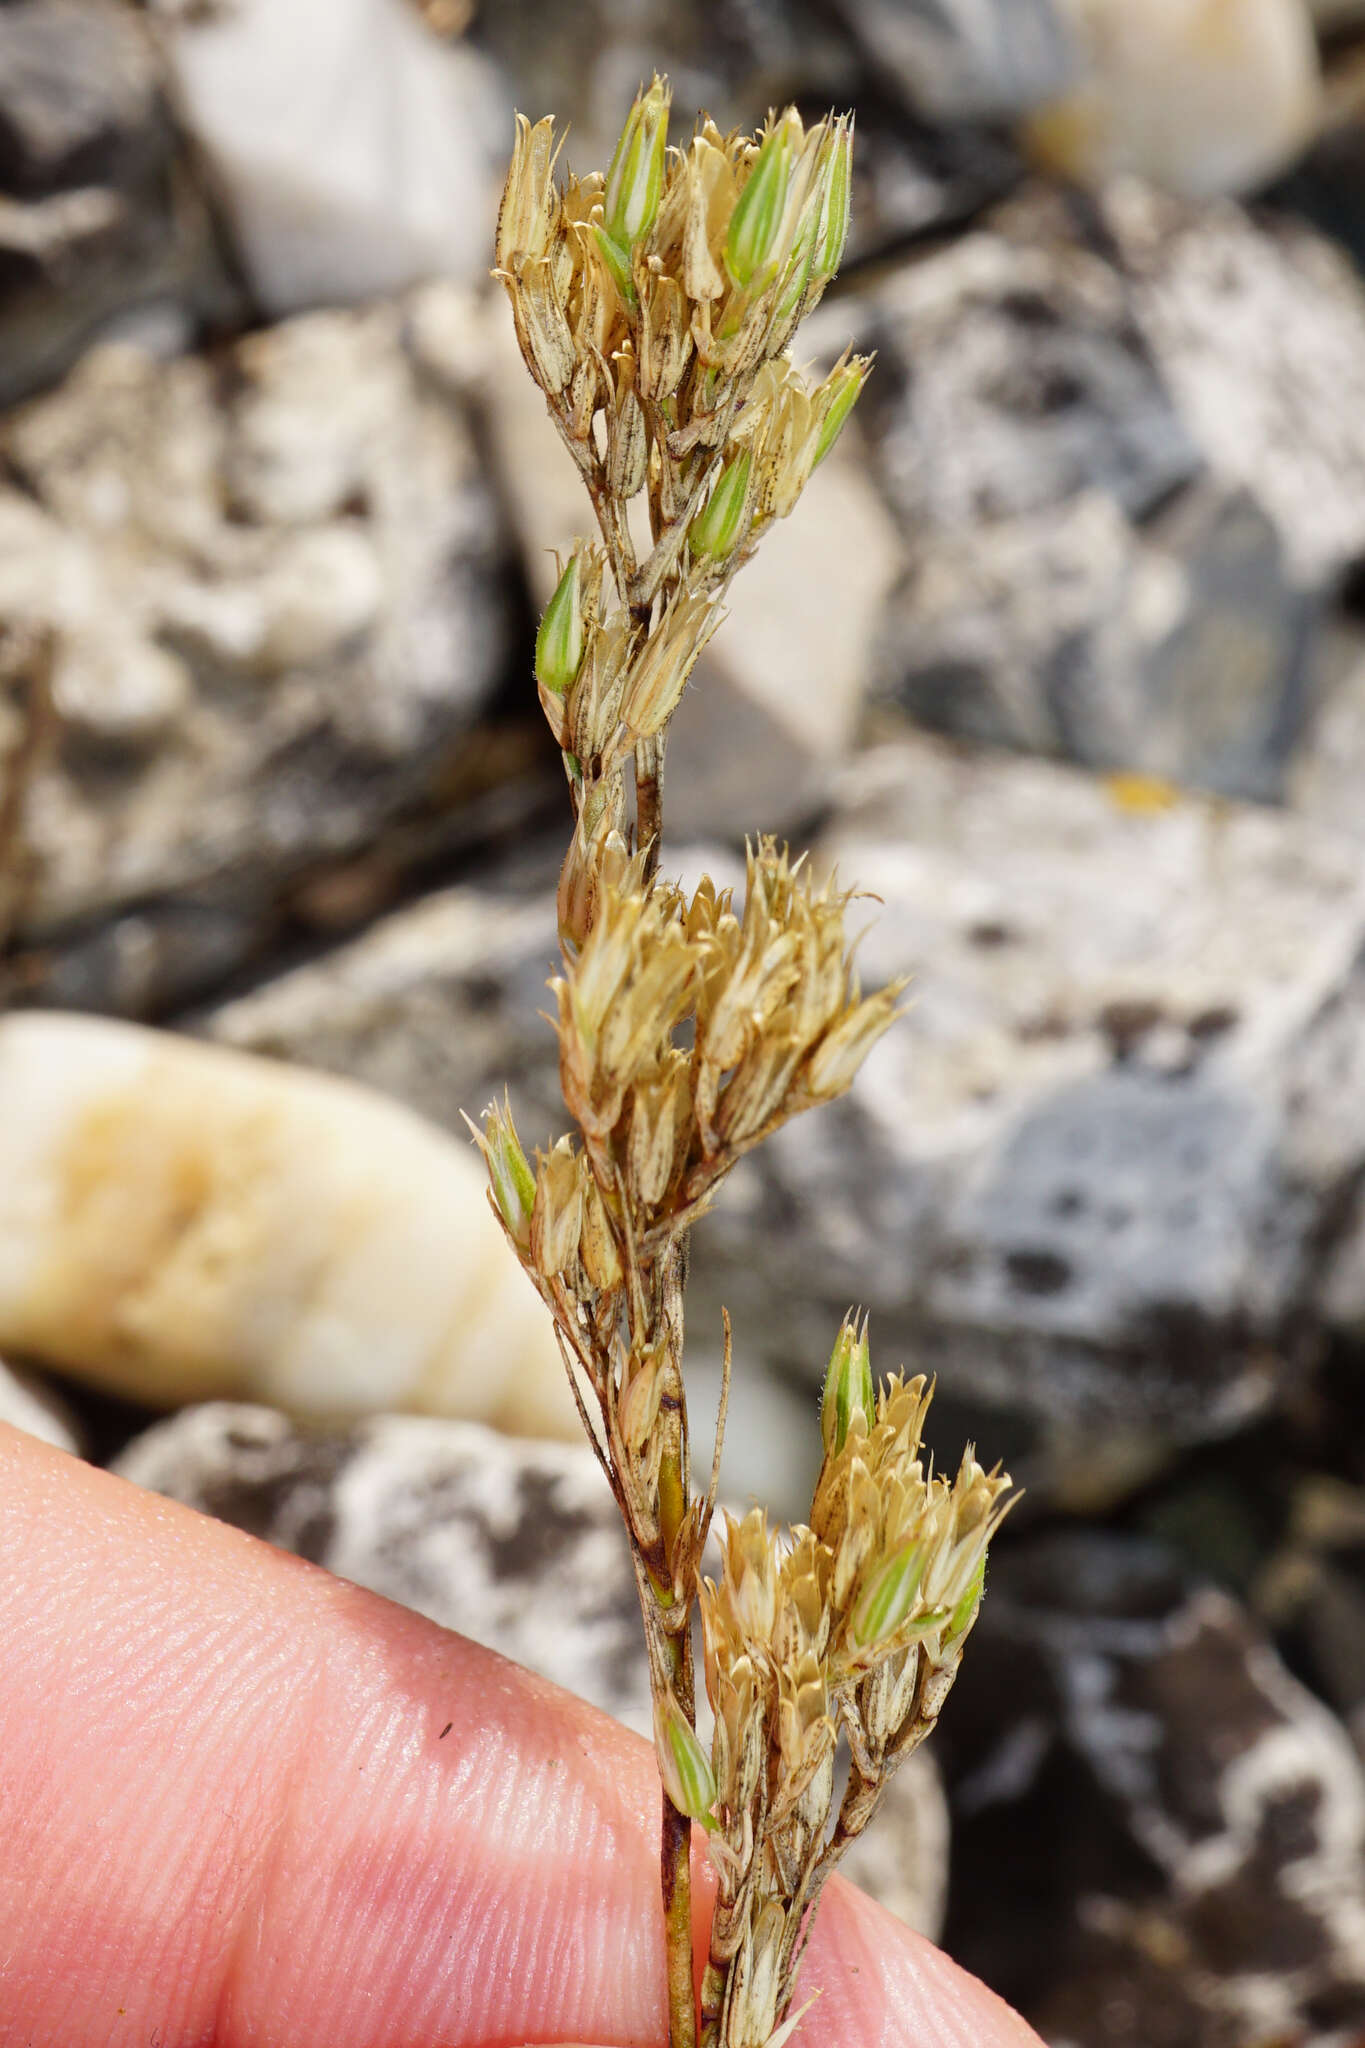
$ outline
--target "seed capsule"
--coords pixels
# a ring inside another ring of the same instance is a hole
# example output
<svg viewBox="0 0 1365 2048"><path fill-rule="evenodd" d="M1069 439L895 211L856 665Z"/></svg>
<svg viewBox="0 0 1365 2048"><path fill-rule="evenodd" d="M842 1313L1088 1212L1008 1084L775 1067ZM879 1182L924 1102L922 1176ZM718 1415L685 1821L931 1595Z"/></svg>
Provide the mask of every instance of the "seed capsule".
<svg viewBox="0 0 1365 2048"><path fill-rule="evenodd" d="M483 1134L476 1134L488 1168L494 1199L509 1233L523 1250L529 1245L531 1217L534 1205L536 1188L535 1177L518 1138L510 1110L510 1102L505 1098L503 1107L493 1104L485 1114Z"/></svg>
<svg viewBox="0 0 1365 2048"><path fill-rule="evenodd" d="M869 1431L875 1419L875 1397L866 1319L860 1330L855 1320L846 1318L835 1344L825 1379L821 1413L822 1433L827 1456L836 1456L842 1451L850 1433L860 1418L863 1432Z"/></svg>
<svg viewBox="0 0 1365 2048"><path fill-rule="evenodd" d="M813 255L813 270L820 282L827 282L837 272L849 230L853 127L852 116L845 115L837 119L821 152L821 171L820 208Z"/></svg>
<svg viewBox="0 0 1365 2048"><path fill-rule="evenodd" d="M638 95L627 118L607 176L603 212L604 235L617 252L625 257L628 278L630 253L652 227L658 213L663 187L670 89L656 74L648 90Z"/></svg>
<svg viewBox="0 0 1365 2048"><path fill-rule="evenodd" d="M951 1643L964 1634L975 1620L984 1590L986 1557L983 1553L970 1583L951 1615L944 1641Z"/></svg>
<svg viewBox="0 0 1365 2048"><path fill-rule="evenodd" d="M861 1649L870 1648L891 1636L910 1613L923 1575L925 1560L922 1546L912 1544L896 1553L879 1570L861 1599L852 1619L851 1634L855 1646Z"/></svg>
<svg viewBox="0 0 1365 2048"><path fill-rule="evenodd" d="M748 501L752 459L750 452L745 450L730 460L723 470L706 504L693 521L688 533L688 544L694 558L722 560L731 553L742 536Z"/></svg>
<svg viewBox="0 0 1365 2048"><path fill-rule="evenodd" d="M718 1794L711 1764L693 1730L671 1693L655 1705L655 1743L661 1779L670 1800L679 1811L702 1823L712 1823L711 1810Z"/></svg>
<svg viewBox="0 0 1365 2048"><path fill-rule="evenodd" d="M852 357L838 363L815 395L816 406L822 416L812 464L812 468L821 462L833 446L859 395L871 368L870 359Z"/></svg>
<svg viewBox="0 0 1365 2048"><path fill-rule="evenodd" d="M794 127L799 142L801 124L790 110L767 134L731 214L724 251L725 265L734 283L747 287L774 255L790 182Z"/></svg>
<svg viewBox="0 0 1365 2048"><path fill-rule="evenodd" d="M579 559L575 553L561 576L540 623L535 646L535 673L539 684L557 696L563 696L577 676L584 652L584 625L580 586Z"/></svg>

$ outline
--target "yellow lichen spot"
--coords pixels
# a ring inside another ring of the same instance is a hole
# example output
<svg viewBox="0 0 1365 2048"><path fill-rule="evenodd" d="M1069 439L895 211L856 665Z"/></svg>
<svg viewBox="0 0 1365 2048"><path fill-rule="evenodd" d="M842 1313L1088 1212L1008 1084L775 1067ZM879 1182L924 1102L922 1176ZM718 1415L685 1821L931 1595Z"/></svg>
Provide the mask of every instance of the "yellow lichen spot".
<svg viewBox="0 0 1365 2048"><path fill-rule="evenodd" d="M1116 808L1132 816L1155 816L1172 809L1180 800L1180 792L1177 786L1164 778L1135 771L1117 771L1104 776L1104 784Z"/></svg>

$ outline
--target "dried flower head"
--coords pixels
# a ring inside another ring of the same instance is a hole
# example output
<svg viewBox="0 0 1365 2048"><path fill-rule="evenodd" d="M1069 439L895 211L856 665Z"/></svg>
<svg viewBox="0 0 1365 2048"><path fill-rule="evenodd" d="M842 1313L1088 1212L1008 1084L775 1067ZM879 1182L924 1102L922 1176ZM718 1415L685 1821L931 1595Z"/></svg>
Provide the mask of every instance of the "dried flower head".
<svg viewBox="0 0 1365 2048"><path fill-rule="evenodd" d="M848 420L871 363L848 352L817 382L795 368L788 344L835 274L848 235L853 119L774 111L757 136L723 135L704 117L683 147L668 147L669 86L656 75L631 106L606 175L557 176L553 123L518 121L495 247L522 354L589 494L601 540L578 543L562 566L535 643L535 684L565 770L574 824L556 895L563 966L552 982L563 1097L577 1130L528 1163L506 1103L476 1133L506 1235L551 1313L583 1419L630 1536L648 1649L660 1778L670 2048L695 2048L688 1852L693 1819L706 1826L720 1879L700 2014L702 2048L780 2048L801 2016L789 2009L800 1949L827 1873L870 1815L895 1765L934 1724L983 1596L985 1558L1009 1482L967 1456L952 1481L935 1474L920 1445L929 1391L923 1378L874 1385L866 1322L847 1319L833 1348L820 1412L824 1458L808 1525L779 1536L760 1511L725 1523L719 1576L699 1586L699 1566L715 1507L731 1360L728 1317L716 1439L705 1496L693 1493L682 1347L687 1235L739 1158L793 1115L841 1095L901 1009L902 984L862 993L845 924L851 894L766 837L749 845L742 907L705 876L690 896L659 875L665 756L670 723L722 616L727 586L775 520L788 516ZM696 1733L690 1617L698 1596L714 1731L709 1759ZM851 1758L847 1789L834 1807L839 1743Z"/></svg>

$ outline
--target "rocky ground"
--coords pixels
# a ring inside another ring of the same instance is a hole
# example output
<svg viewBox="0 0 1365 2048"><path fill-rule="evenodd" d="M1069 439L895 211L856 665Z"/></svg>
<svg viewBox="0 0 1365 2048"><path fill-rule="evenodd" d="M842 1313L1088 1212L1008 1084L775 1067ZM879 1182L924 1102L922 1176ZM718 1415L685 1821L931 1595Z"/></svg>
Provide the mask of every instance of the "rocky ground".
<svg viewBox="0 0 1365 2048"><path fill-rule="evenodd" d="M935 1369L943 1451L971 1435L1026 1483L937 1752L906 1784L862 1879L1018 2003L1053 2048L1359 2048L1365 2034L1365 7L1347 0L1153 0L1141 18L1104 0L505 1L301 0L284 15L263 0L12 0L0 13L0 733L11 798L0 802L0 1341L11 1417L479 1635L637 1720L644 1698L623 1567L586 1452L480 1435L471 1417L557 1433L567 1424L533 1306L507 1307L459 1117L505 1084L536 1137L562 1122L544 1003L562 822L556 763L526 683L553 551L588 518L484 276L511 105L570 119L575 163L604 161L629 92L657 64L724 122L756 119L775 98L859 107L858 203L851 269L808 335L812 356L875 346L878 368L844 441L745 578L680 714L668 768L672 865L737 875L746 830L788 833L877 895L860 959L868 979L910 973L915 1005L851 1095L750 1159L698 1237L692 1315L701 1403L714 1394L721 1303L734 1313L741 1369L726 1491L801 1514L815 1449L813 1392L844 1306L870 1306L878 1357ZM359 1262L336 1188L361 1152L386 1199ZM259 1097L246 1054L282 1059L389 1097L275 1072ZM174 1054L128 1025L176 1030Z"/></svg>

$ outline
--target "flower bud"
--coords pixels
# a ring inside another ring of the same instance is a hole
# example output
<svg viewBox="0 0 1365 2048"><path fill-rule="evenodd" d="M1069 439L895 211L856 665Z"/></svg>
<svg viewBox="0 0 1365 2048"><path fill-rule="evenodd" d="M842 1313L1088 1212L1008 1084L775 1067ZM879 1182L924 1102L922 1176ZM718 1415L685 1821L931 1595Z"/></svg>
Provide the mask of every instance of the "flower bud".
<svg viewBox="0 0 1365 2048"><path fill-rule="evenodd" d="M815 394L815 403L821 419L812 465L817 467L833 446L862 389L871 368L871 359L850 356L838 363Z"/></svg>
<svg viewBox="0 0 1365 2048"><path fill-rule="evenodd" d="M655 1704L654 1728L656 1753L662 1782L669 1799L680 1812L706 1824L713 1824L711 1812L717 1798L717 1788L711 1765L693 1729L670 1692Z"/></svg>
<svg viewBox="0 0 1365 2048"><path fill-rule="evenodd" d="M591 1285L601 1292L612 1293L621 1286L624 1276L618 1244L600 1190L590 1174L584 1178L584 1203L580 1254Z"/></svg>
<svg viewBox="0 0 1365 2048"><path fill-rule="evenodd" d="M493 1103L485 1114L483 1134L474 1134L486 1161L495 1202L509 1233L518 1246L525 1249L530 1242L530 1224L536 1193L535 1177L516 1133L509 1102L506 1096L502 1108Z"/></svg>
<svg viewBox="0 0 1365 2048"><path fill-rule="evenodd" d="M767 134L731 214L724 251L725 266L734 283L746 288L775 255L778 230L783 217L791 171L793 132L799 141L801 123L790 109Z"/></svg>
<svg viewBox="0 0 1365 2048"><path fill-rule="evenodd" d="M836 120L821 150L820 203L813 254L813 272L822 283L833 277L841 260L849 228L853 130L853 118L846 114Z"/></svg>
<svg viewBox="0 0 1365 2048"><path fill-rule="evenodd" d="M560 1138L548 1156L540 1161L530 1227L530 1246L537 1268L544 1276L553 1276L571 1267L577 1259L581 1232L583 1200L578 1162L570 1137Z"/></svg>
<svg viewBox="0 0 1365 2048"><path fill-rule="evenodd" d="M870 1430L875 1420L875 1393L865 1318L860 1330L855 1320L846 1318L839 1332L825 1378L821 1414L822 1434L827 1457L840 1454L856 1421L861 1418L862 1434Z"/></svg>
<svg viewBox="0 0 1365 2048"><path fill-rule="evenodd" d="M520 113L516 116L513 154L498 215L495 250L498 270L506 273L515 257L542 256L548 250L559 202L553 182L553 169L556 150L552 119L546 118L532 126Z"/></svg>
<svg viewBox="0 0 1365 2048"><path fill-rule="evenodd" d="M633 278L630 252L624 249L610 237L601 225L595 225L594 232L599 250L622 299L630 311L634 312L638 306L638 296Z"/></svg>
<svg viewBox="0 0 1365 2048"><path fill-rule="evenodd" d="M983 1553L967 1588L952 1612L945 1635L945 1643L952 1643L965 1634L974 1622L984 1590L986 1557Z"/></svg>
<svg viewBox="0 0 1365 2048"><path fill-rule="evenodd" d="M585 635L581 595L579 557L575 552L562 574L540 623L535 645L535 672L538 682L555 696L563 697L576 677L582 662Z"/></svg>
<svg viewBox="0 0 1365 2048"><path fill-rule="evenodd" d="M657 216L663 189L670 88L656 73L649 89L637 95L619 140L607 175L603 212L604 237L623 261L628 283L630 253L652 227ZM603 249L615 276L610 253Z"/></svg>
<svg viewBox="0 0 1365 2048"><path fill-rule="evenodd" d="M702 595L677 596L646 640L625 683L620 709L626 731L634 738L651 738L663 730L676 709L694 666L721 621L721 608Z"/></svg>
<svg viewBox="0 0 1365 2048"><path fill-rule="evenodd" d="M752 464L752 454L746 449L733 457L723 470L705 505L692 522L688 536L689 548L695 558L723 560L732 552L743 535Z"/></svg>
<svg viewBox="0 0 1365 2048"><path fill-rule="evenodd" d="M664 1357L658 1353L651 1353L636 1364L619 1399L617 1419L622 1440L630 1453L637 1456L642 1452L655 1426L663 1394L667 1369Z"/></svg>
<svg viewBox="0 0 1365 2048"><path fill-rule="evenodd" d="M914 1603L924 1571L925 1557L921 1545L911 1544L898 1551L875 1573L852 1617L851 1634L854 1645L862 1650L872 1647L891 1637L908 1616Z"/></svg>

